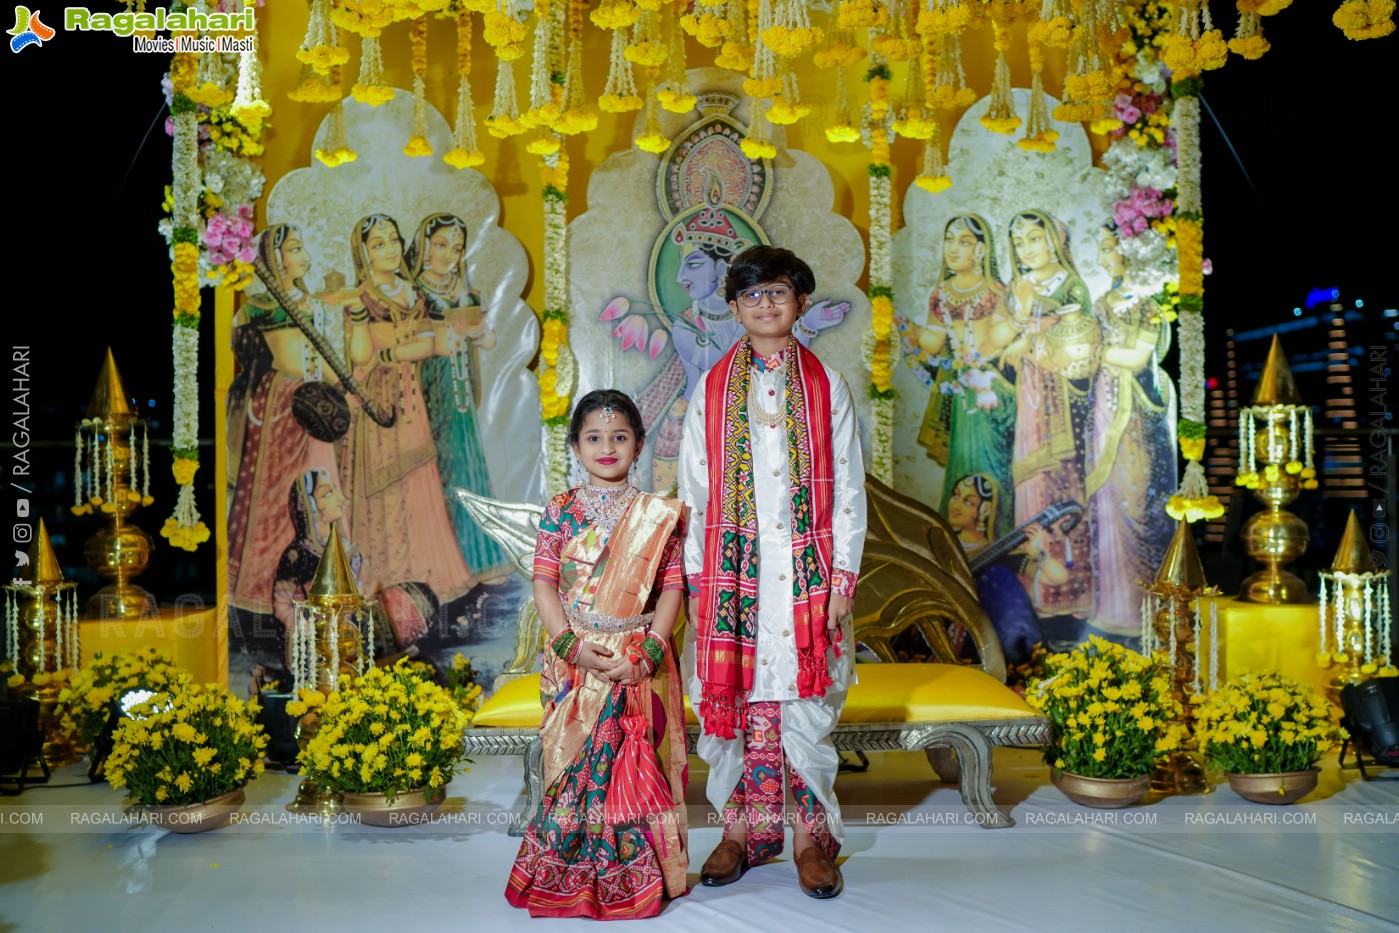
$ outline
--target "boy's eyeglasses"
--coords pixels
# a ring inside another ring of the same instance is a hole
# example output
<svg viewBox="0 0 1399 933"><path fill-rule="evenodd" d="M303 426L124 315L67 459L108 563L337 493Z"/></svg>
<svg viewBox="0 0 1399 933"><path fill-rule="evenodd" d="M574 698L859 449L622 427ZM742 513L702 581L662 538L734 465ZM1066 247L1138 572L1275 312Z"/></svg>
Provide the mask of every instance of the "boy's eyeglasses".
<svg viewBox="0 0 1399 933"><path fill-rule="evenodd" d="M794 297L794 290L791 286L783 285L778 285L767 288L752 288L741 291L738 295L738 300L744 307L757 307L761 302L765 293L774 305L785 304Z"/></svg>

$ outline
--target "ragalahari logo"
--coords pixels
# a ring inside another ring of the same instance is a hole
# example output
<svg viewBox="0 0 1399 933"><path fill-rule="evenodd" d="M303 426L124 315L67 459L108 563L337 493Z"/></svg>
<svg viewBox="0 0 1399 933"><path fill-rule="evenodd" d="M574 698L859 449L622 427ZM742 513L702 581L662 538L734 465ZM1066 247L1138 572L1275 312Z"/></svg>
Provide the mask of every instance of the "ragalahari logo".
<svg viewBox="0 0 1399 933"><path fill-rule="evenodd" d="M10 44L11 51L16 54L29 45L39 46L56 36L56 31L42 23L38 9L32 12L26 7L15 6L16 25L8 32L12 37Z"/></svg>

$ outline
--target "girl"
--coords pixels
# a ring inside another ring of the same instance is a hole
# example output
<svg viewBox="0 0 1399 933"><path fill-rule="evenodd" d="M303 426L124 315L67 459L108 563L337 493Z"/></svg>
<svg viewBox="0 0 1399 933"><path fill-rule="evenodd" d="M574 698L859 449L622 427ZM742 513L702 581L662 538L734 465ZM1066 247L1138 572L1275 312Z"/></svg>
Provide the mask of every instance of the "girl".
<svg viewBox="0 0 1399 933"><path fill-rule="evenodd" d="M684 894L688 861L682 812L686 759L682 700L671 635L682 600L682 503L639 491L628 479L645 438L641 415L630 397L611 389L585 394L574 411L568 438L590 481L552 498L540 523L534 567L534 597L549 640L540 687L547 698L541 735L546 789L541 809L529 827L507 884L506 899L536 916L624 919L655 916L666 900Z"/></svg>

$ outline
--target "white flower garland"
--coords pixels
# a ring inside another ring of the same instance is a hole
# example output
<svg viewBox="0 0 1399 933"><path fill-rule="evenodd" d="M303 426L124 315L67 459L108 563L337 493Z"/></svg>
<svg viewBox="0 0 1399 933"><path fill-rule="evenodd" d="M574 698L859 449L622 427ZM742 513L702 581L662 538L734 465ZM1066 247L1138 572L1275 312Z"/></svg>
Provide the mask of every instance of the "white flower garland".
<svg viewBox="0 0 1399 933"><path fill-rule="evenodd" d="M173 417L172 445L178 449L196 447L198 443L198 427L199 405L197 378L199 350L199 333L194 329L177 325L173 330L173 356L175 372L175 405Z"/></svg>
<svg viewBox="0 0 1399 933"><path fill-rule="evenodd" d="M1203 314L1185 310L1178 319L1178 334L1181 367L1180 382L1181 414L1184 418L1199 422L1205 422L1205 389L1204 360L1205 344Z"/></svg>
<svg viewBox="0 0 1399 933"><path fill-rule="evenodd" d="M1175 100L1172 121L1176 129L1177 189L1177 210L1184 212L1197 213L1201 211L1201 173L1199 127L1200 114L1198 97L1192 96L1182 96Z"/></svg>

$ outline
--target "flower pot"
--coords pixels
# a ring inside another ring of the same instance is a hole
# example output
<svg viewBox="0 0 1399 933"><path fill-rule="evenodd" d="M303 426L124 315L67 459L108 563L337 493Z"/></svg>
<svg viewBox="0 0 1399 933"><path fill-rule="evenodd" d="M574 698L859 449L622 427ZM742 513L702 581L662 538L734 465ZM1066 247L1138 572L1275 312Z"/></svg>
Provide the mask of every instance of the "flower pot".
<svg viewBox="0 0 1399 933"><path fill-rule="evenodd" d="M151 823L174 832L183 833L203 832L226 825L245 802L244 787L240 786L225 794L196 804L172 806L147 806L143 808Z"/></svg>
<svg viewBox="0 0 1399 933"><path fill-rule="evenodd" d="M1314 768L1305 770L1281 773L1247 774L1228 773L1227 777L1231 789L1240 796L1253 802L1268 804L1290 804L1300 799L1316 787L1318 783L1320 769Z"/></svg>
<svg viewBox="0 0 1399 933"><path fill-rule="evenodd" d="M1141 799L1150 789L1150 774L1145 774L1131 778L1118 779L1094 778L1061 771L1056 768L1051 771L1051 781L1071 800L1082 805L1100 808L1118 808L1127 806Z"/></svg>
<svg viewBox="0 0 1399 933"><path fill-rule="evenodd" d="M389 827L412 825L424 822L437 810L445 799L445 787L434 788L419 788L398 793L391 802L385 793L343 793L342 805L345 812L355 814L360 823Z"/></svg>

